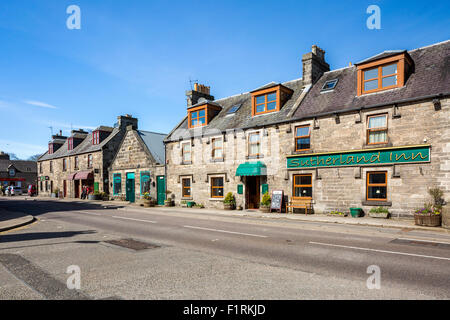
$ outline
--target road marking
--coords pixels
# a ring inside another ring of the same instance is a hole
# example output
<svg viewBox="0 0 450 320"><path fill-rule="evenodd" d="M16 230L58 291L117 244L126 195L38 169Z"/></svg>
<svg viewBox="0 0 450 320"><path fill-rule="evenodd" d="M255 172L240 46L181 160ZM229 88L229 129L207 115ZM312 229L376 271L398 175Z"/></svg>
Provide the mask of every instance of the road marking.
<svg viewBox="0 0 450 320"><path fill-rule="evenodd" d="M408 238L396 238L399 240L415 241L420 242L427 242L432 243L445 244L450 245L450 243L448 242L443 242L427 240L420 239Z"/></svg>
<svg viewBox="0 0 450 320"><path fill-rule="evenodd" d="M138 219L130 218L126 217L116 216L111 216L114 218L123 219L137 221L141 222L154 223L158 223L155 221L146 220Z"/></svg>
<svg viewBox="0 0 450 320"><path fill-rule="evenodd" d="M192 226L185 225L184 227L187 228L204 230L209 231L221 232L223 233L238 234L243 235L256 237L267 238L267 237L268 236L245 233L236 232L224 230L214 229L200 227Z"/></svg>
<svg viewBox="0 0 450 320"><path fill-rule="evenodd" d="M383 250L367 248L350 246L332 244L315 242L309 242L310 244L314 244L326 246L330 246L337 247L353 249L358 250L372 251L377 252L395 254L399 255L403 255L419 257L436 259L445 260L449 260L450 262L450 258L434 256L423 255L410 253L391 251Z"/></svg>
<svg viewBox="0 0 450 320"><path fill-rule="evenodd" d="M98 216L102 214L92 212L82 211L73 211L76 212L85 214L96 215Z"/></svg>

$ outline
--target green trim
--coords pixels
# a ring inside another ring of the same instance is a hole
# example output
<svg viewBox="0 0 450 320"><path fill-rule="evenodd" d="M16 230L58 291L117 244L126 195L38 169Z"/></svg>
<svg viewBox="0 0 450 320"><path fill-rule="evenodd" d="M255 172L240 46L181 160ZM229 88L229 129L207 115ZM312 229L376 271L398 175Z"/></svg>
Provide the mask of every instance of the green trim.
<svg viewBox="0 0 450 320"><path fill-rule="evenodd" d="M121 191L121 190L117 190L116 187L116 183L120 183L120 189L121 189L122 180L121 177L121 173L114 173L113 176L113 195L117 195L122 192Z"/></svg>
<svg viewBox="0 0 450 320"><path fill-rule="evenodd" d="M400 147L359 150L339 152L322 153L301 155L287 158L287 169L316 168L338 167L349 166L361 166L391 164L405 164L430 162L430 145L419 145L415 146L410 146Z"/></svg>
<svg viewBox="0 0 450 320"><path fill-rule="evenodd" d="M143 187L144 183L150 180L150 171L144 171L140 172L140 194L143 195Z"/></svg>

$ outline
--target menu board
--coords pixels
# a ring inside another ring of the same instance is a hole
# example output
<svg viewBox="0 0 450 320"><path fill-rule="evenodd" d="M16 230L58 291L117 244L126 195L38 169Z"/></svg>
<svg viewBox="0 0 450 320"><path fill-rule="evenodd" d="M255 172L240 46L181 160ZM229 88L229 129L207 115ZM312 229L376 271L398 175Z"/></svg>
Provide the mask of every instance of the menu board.
<svg viewBox="0 0 450 320"><path fill-rule="evenodd" d="M272 192L271 205L271 212L272 210L276 210L280 213L282 212L283 196L284 194L282 190L275 190Z"/></svg>

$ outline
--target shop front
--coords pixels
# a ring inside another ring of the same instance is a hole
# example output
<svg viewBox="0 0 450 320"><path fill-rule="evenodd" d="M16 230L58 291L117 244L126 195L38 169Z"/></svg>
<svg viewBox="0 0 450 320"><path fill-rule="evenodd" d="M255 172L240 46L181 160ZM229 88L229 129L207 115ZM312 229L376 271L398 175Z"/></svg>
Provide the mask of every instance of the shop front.
<svg viewBox="0 0 450 320"><path fill-rule="evenodd" d="M261 198L264 190L261 190L265 183L267 174L267 170L266 166L263 162L257 161L259 162L246 162L239 165L236 171L236 176L239 176L245 187L245 209L258 209L260 205Z"/></svg>

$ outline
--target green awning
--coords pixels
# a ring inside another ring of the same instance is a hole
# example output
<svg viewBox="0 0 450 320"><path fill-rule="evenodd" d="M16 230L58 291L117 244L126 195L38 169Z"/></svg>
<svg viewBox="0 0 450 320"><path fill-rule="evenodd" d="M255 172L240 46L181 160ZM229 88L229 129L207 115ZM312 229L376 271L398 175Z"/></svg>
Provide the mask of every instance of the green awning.
<svg viewBox="0 0 450 320"><path fill-rule="evenodd" d="M266 165L262 162L258 161L253 163L246 162L239 165L236 171L236 176L258 176L267 175L267 170Z"/></svg>

